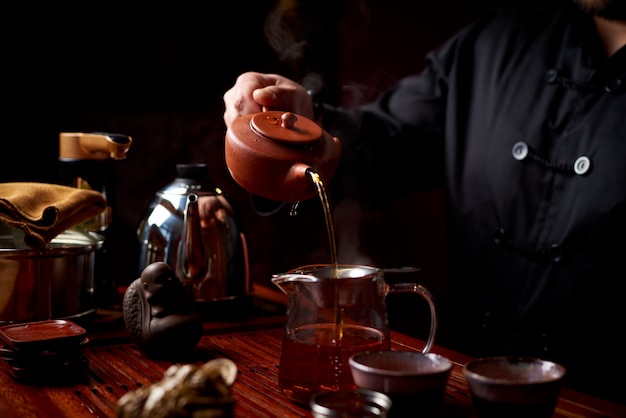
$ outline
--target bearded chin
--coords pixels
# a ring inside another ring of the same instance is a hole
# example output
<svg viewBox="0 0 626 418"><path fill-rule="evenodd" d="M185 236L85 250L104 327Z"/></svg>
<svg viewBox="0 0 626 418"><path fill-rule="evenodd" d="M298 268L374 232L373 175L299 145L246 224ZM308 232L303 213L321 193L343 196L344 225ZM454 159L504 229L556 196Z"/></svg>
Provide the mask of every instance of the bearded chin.
<svg viewBox="0 0 626 418"><path fill-rule="evenodd" d="M592 16L600 17L609 20L622 22L626 24L626 1L622 0L574 0L574 3L584 12Z"/></svg>

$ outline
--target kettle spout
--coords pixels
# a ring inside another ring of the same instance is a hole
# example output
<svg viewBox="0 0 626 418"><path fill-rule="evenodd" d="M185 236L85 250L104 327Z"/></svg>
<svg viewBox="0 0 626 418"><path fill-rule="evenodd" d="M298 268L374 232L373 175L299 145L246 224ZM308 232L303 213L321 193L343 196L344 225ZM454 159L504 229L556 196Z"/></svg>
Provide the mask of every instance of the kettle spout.
<svg viewBox="0 0 626 418"><path fill-rule="evenodd" d="M179 277L184 280L203 279L208 270L208 262L203 242L198 202L198 195L191 193L187 198L187 203L184 212L183 231L178 249L178 253L176 271Z"/></svg>
<svg viewBox="0 0 626 418"><path fill-rule="evenodd" d="M132 143L132 138L126 135L96 132L90 133L70 132L64 132L60 134L59 143L59 158L62 160L99 160L108 159L121 160L126 158L126 155Z"/></svg>

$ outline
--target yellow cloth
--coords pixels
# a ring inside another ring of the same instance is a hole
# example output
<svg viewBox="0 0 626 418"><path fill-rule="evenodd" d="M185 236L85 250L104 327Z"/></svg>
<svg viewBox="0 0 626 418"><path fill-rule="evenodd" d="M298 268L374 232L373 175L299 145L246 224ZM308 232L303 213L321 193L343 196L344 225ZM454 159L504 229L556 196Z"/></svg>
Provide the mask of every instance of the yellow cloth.
<svg viewBox="0 0 626 418"><path fill-rule="evenodd" d="M0 183L0 221L25 232L24 243L31 248L42 248L60 233L77 225L97 215L106 209L107 203L102 193L95 191L54 184L29 182L16 182L12 183Z"/></svg>

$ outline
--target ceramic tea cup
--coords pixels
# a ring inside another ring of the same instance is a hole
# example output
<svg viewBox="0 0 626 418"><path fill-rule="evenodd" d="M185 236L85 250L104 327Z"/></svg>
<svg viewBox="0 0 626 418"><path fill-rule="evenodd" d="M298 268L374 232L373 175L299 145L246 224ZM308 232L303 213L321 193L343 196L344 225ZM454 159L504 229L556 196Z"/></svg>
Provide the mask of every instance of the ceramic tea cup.
<svg viewBox="0 0 626 418"><path fill-rule="evenodd" d="M504 356L482 358L468 362L464 365L463 372L468 381L474 407L481 418L496 417L531 417L536 418L551 417L555 408L566 371L564 367L556 363L541 359L529 357Z"/></svg>
<svg viewBox="0 0 626 418"><path fill-rule="evenodd" d="M423 416L435 415L442 402L444 392L453 364L450 360L438 354L409 351L400 351L384 350L378 351L356 353L350 357L349 362L353 378L357 387L377 391L387 394L392 401L390 416L404 416L408 413Z"/></svg>

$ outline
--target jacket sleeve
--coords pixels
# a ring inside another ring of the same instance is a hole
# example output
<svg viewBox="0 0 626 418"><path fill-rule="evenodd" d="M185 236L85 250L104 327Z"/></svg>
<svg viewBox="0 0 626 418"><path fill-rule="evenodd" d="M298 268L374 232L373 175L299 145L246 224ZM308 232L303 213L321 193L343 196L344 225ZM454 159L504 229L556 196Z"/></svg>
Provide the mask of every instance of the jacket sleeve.
<svg viewBox="0 0 626 418"><path fill-rule="evenodd" d="M344 196L357 199L366 205L376 206L414 191L442 187L444 183L446 158L444 151L445 142L455 138L452 134L464 126L463 115L467 114L468 97L471 93L475 55L475 42L485 27L493 21L495 15L489 14L472 22L438 48L427 54L424 69L420 72L402 79L392 86L374 102L350 109L325 105L321 106L320 113L325 129L340 139L343 145L343 158L332 185ZM447 164L457 164L457 161L447 161Z"/></svg>

